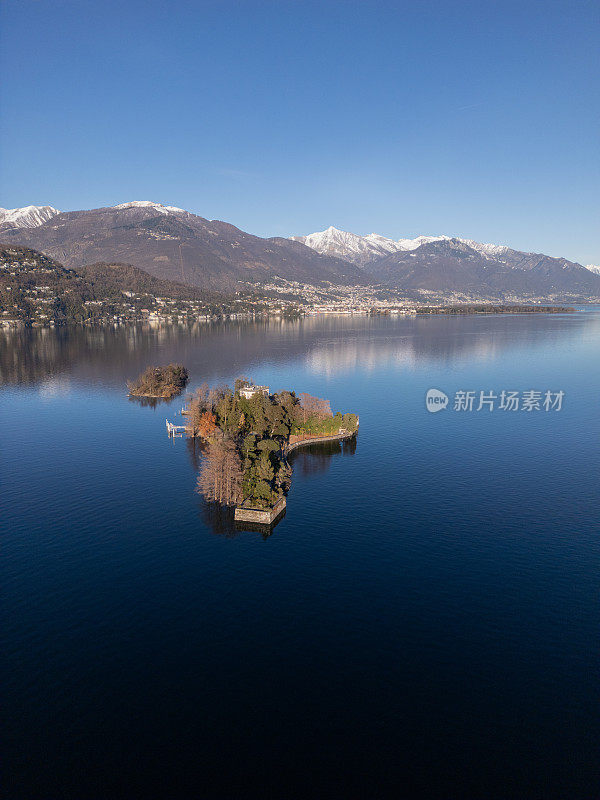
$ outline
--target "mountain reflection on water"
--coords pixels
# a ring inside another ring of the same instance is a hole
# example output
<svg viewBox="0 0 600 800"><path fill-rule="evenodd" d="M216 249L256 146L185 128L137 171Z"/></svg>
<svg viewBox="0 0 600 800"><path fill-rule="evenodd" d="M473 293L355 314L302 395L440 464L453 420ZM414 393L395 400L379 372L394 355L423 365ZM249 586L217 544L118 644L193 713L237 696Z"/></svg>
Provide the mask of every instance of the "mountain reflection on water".
<svg viewBox="0 0 600 800"><path fill-rule="evenodd" d="M3 780L10 798L225 797L371 797L584 799L598 795L597 633L598 629L600 422L600 308L569 315L398 318L338 317L152 329L148 327L0 332L0 411L4 420L0 462L2 496L4 713L8 733ZM359 413L359 441L308 446L290 454L293 475L285 519L268 535L236 532L231 510L208 504L194 491L203 456L200 442L166 436L165 418L178 423L185 396L154 408L128 402L126 382L147 366L182 361L190 371L189 391L246 375L276 391L289 387L331 400L332 409ZM565 391L561 412L428 412L424 399L432 386L451 396L460 390Z"/></svg>
<svg viewBox="0 0 600 800"><path fill-rule="evenodd" d="M235 374L250 369L253 363L284 360L304 363L314 372L328 375L354 369L358 365L368 370L383 366L409 368L418 362L445 364L467 360L490 360L509 348L544 346L551 339L578 338L600 326L598 315L582 313L575 315L548 315L541 326L537 315L385 317L381 316L315 316L294 320L230 321L178 326L151 327L145 324L96 328L72 327L0 331L0 384L41 385L41 390L56 392L70 391L63 378L120 387L150 364L177 362L184 363L192 376L196 374L209 381L224 374Z"/></svg>

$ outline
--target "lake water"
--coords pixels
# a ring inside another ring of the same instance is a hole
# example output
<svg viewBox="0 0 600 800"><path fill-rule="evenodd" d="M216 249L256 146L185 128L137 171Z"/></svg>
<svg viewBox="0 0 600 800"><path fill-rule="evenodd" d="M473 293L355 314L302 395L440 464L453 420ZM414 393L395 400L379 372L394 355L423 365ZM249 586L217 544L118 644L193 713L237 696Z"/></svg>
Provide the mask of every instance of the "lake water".
<svg viewBox="0 0 600 800"><path fill-rule="evenodd" d="M600 309L575 315L411 318L338 317L258 324L231 323L188 328L0 332L1 490L3 541L3 685L6 738L5 779L9 798L283 797L594 798L600 794L598 680L600 529ZM127 400L125 382L151 363L184 362L191 374L190 388L246 375L277 390L289 387L330 399L332 408L361 415L357 441L295 453L287 515L269 536L234 530L229 515L214 513L194 491L200 455L186 440L166 437L165 416L176 422L182 399L152 409ZM564 391L561 411L453 411L455 392L479 391ZM427 413L424 396L430 387L444 391L451 400L441 413Z"/></svg>

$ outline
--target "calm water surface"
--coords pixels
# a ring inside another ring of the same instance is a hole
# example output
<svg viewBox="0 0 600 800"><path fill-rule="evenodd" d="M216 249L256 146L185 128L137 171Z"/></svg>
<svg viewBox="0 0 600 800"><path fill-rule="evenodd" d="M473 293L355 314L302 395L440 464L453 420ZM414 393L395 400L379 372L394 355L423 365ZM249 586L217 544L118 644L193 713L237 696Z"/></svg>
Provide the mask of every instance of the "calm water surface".
<svg viewBox="0 0 600 800"><path fill-rule="evenodd" d="M600 535L600 309L576 315L397 319L355 317L149 330L144 328L0 333L4 714L7 736L5 782L9 798L284 797L594 798L600 795L598 662ZM164 418L176 420L182 399L152 409L127 400L125 382L150 363L186 363L194 386L247 375L275 390L291 387L331 399L332 408L360 413L360 430L356 443L297 452L287 515L270 536L234 532L229 515L214 513L194 492L200 454L187 441L167 439ZM561 412L426 412L424 396L431 386L445 391L562 390L565 396Z"/></svg>

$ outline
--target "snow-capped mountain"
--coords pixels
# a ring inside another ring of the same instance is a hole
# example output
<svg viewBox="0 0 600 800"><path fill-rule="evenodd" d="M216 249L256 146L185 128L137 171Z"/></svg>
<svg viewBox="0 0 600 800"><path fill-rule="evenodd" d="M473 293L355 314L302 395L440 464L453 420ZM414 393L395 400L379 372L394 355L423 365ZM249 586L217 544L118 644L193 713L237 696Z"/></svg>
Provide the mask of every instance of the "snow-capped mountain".
<svg viewBox="0 0 600 800"><path fill-rule="evenodd" d="M86 265L120 263L139 267L155 277L218 290L238 289L239 282L268 282L275 277L315 284L325 281L335 284L364 284L369 280L356 265L344 260L323 255L310 248L284 238L263 238L251 235L225 222L206 219L182 209L150 201L133 200L110 207L57 213L45 222L34 227L0 224L0 242L28 247L48 255L68 268L80 268Z"/></svg>
<svg viewBox="0 0 600 800"><path fill-rule="evenodd" d="M542 254L520 252L507 247L485 246L474 247L466 241L456 238L446 238L425 243L414 249L395 252L371 262L363 267L374 279L384 285L400 287L407 291L432 292L446 296L457 293L470 298L477 296L505 300L517 297L582 300L600 297L600 276L576 263Z"/></svg>
<svg viewBox="0 0 600 800"><path fill-rule="evenodd" d="M112 206L113 209L121 210L131 208L150 208L164 215L180 213L188 213L183 209L172 206L168 206L150 201L131 201Z"/></svg>
<svg viewBox="0 0 600 800"><path fill-rule="evenodd" d="M375 233L362 236L330 226L326 230L303 236L291 236L292 240L301 242L320 253L338 257L362 265L391 253L416 250L424 244L454 240L459 241L485 255L495 256L509 249L499 245L478 243L471 240L452 237L444 235L430 236L420 236L413 238L403 238L396 241Z"/></svg>
<svg viewBox="0 0 600 800"><path fill-rule="evenodd" d="M600 275L600 266L594 265L586 265L586 269L596 274Z"/></svg>
<svg viewBox="0 0 600 800"><path fill-rule="evenodd" d="M445 236L420 236L413 239L404 238L397 241L375 233L362 236L330 226L326 230L303 236L292 236L291 239L302 243L323 254L339 257L357 264L362 265L395 252L414 250L424 244L435 241L445 240L452 238Z"/></svg>
<svg viewBox="0 0 600 800"><path fill-rule="evenodd" d="M62 212L49 205L41 206L30 205L22 208L8 209L0 208L0 226L4 229L9 228L36 228ZM143 209L155 211L163 215L188 214L184 209L172 206L168 206L150 201L130 201L113 206L114 210Z"/></svg>
<svg viewBox="0 0 600 800"><path fill-rule="evenodd" d="M290 237L293 241L297 241L324 255L334 256L349 261L358 265L362 265L376 258L387 255L397 249L396 243L392 240L374 233L363 237L352 233L340 230L331 226L324 231L313 233L306 236L294 236Z"/></svg>
<svg viewBox="0 0 600 800"><path fill-rule="evenodd" d="M413 238L402 238L397 241L374 233L363 236L340 230L331 226L324 231L312 233L306 236L292 236L291 239L302 242L318 252L348 260L361 266L375 259L396 252L410 251L415 250L425 244L455 240L467 245L486 257L497 257L508 252L510 248L500 245L485 243L479 243L472 240L443 235L431 236L420 236Z"/></svg>
<svg viewBox="0 0 600 800"><path fill-rule="evenodd" d="M0 208L0 225L8 225L18 228L30 228L39 226L61 212L49 205L43 206L38 206L30 205L22 208L8 209Z"/></svg>
<svg viewBox="0 0 600 800"><path fill-rule="evenodd" d="M324 231L300 237L264 239L244 232L225 222L206 219L182 209L149 201L128 201L115 206L79 211L60 212L49 206L2 210L0 218L0 242L35 249L74 269L96 264L130 264L158 277L221 291L235 290L249 282L260 286L278 278L301 283L364 286L370 285L407 292L411 297L510 300L535 298L582 300L600 297L600 270L584 267L562 258L518 251L505 246L440 235L394 240L374 233L362 236L331 227Z"/></svg>
<svg viewBox="0 0 600 800"><path fill-rule="evenodd" d="M565 259L515 250L507 246L488 243L481 243L468 239L443 235L403 238L396 241L376 234L361 236L330 227L325 231L294 238L320 253L350 261L358 266L374 281L383 285L415 291L439 292L446 295L457 292L469 297L481 296L502 299L506 297L600 297L600 281L594 271Z"/></svg>
<svg viewBox="0 0 600 800"><path fill-rule="evenodd" d="M393 252L404 251L409 251L414 250L425 244L428 244L432 242L443 241L449 240L452 237L444 236L426 236L422 235L412 239L410 238L403 238L394 243L396 245Z"/></svg>

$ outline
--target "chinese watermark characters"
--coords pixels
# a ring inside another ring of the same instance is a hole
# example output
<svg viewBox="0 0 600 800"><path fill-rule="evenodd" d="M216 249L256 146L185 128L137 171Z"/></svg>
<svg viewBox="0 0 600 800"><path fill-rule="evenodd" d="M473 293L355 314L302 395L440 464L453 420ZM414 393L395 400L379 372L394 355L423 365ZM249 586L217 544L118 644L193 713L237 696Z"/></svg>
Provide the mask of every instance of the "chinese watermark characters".
<svg viewBox="0 0 600 800"><path fill-rule="evenodd" d="M489 390L459 390L455 392L452 404L448 395L438 389L430 389L426 394L426 409L433 413L444 409L448 407L457 412L491 412L495 411L506 412L547 412L562 411L565 391L539 390L526 390L521 392L517 391L503 390L496 392Z"/></svg>

